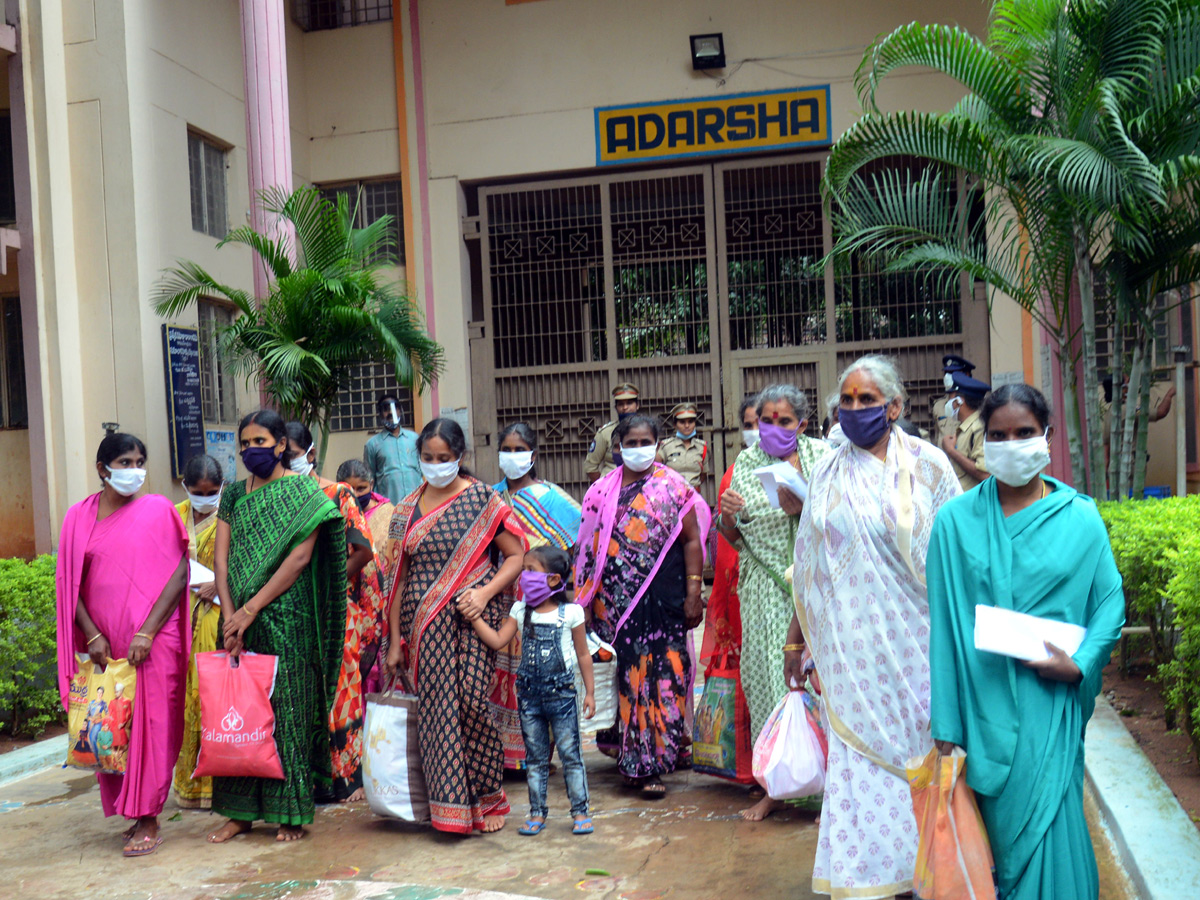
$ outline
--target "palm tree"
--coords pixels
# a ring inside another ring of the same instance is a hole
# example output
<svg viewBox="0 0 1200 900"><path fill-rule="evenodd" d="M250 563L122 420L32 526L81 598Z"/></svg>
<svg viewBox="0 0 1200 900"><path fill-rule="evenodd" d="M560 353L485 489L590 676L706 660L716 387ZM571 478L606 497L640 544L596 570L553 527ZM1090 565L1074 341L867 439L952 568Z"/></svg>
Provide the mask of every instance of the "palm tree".
<svg viewBox="0 0 1200 900"><path fill-rule="evenodd" d="M272 279L267 296L259 302L247 291L221 284L195 262L183 261L165 271L151 298L156 312L163 317L176 317L203 297L222 297L235 307L240 315L218 335L219 352L234 373L257 383L284 415L320 429L318 470L323 466L336 399L351 370L362 363L384 361L394 365L398 381L407 386L428 386L439 376L443 365L443 349L429 337L416 306L384 274L396 262L392 216L385 215L363 228L355 228L347 198L340 195L336 205L307 186L288 195L276 187L262 193L263 208L278 217L275 237L246 226L232 230L217 246L241 244L251 248Z"/></svg>
<svg viewBox="0 0 1200 900"><path fill-rule="evenodd" d="M1195 5L1162 0L1003 0L994 4L986 42L950 26L911 24L900 28L870 47L858 72L857 87L865 113L834 146L825 177L826 200L840 236L833 253L882 256L894 271L914 269L947 283L965 273L1012 297L1054 336L1067 409L1065 423L1075 484L1102 495L1105 489L1096 358L1094 269L1106 241L1122 222L1137 222L1167 206L1162 174L1128 133L1127 112L1160 63L1172 8ZM956 79L968 93L947 113L880 113L875 98L880 83L892 72L910 66L927 67ZM863 175L863 167L896 156L916 157L932 164L921 174ZM1081 357L1087 417L1086 457L1077 399L1077 367ZM965 177L966 191L949 192L954 170ZM982 194L987 214L972 218L970 205ZM1077 324L1070 311L1073 287L1083 312Z"/></svg>

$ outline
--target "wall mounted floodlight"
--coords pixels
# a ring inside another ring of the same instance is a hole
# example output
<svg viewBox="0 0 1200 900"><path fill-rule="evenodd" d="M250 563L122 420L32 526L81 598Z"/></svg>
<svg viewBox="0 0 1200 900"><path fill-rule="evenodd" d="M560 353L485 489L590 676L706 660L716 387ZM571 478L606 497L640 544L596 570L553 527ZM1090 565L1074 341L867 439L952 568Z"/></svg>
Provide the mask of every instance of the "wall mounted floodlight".
<svg viewBox="0 0 1200 900"><path fill-rule="evenodd" d="M693 70L721 69L725 67L726 61L723 40L723 34L719 33L714 34L690 35L690 41Z"/></svg>
<svg viewBox="0 0 1200 900"><path fill-rule="evenodd" d="M120 427L119 423L113 422L102 422L101 425L107 435L115 433L119 431Z"/></svg>

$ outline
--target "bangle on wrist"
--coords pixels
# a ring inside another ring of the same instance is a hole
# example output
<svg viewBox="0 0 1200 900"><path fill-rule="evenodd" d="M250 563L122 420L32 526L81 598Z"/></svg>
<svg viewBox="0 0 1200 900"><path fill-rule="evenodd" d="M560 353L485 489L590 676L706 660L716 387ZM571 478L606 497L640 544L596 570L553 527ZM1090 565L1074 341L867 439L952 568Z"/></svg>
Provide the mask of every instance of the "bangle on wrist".
<svg viewBox="0 0 1200 900"><path fill-rule="evenodd" d="M689 580L701 581L703 580L702 575L698 574L689 574L685 577Z"/></svg>
<svg viewBox="0 0 1200 900"><path fill-rule="evenodd" d="M103 634L99 632L87 641L87 645L90 646L96 641L102 638Z"/></svg>
<svg viewBox="0 0 1200 900"><path fill-rule="evenodd" d="M786 643L782 648L784 652L803 652L806 646L802 643Z"/></svg>
<svg viewBox="0 0 1200 900"><path fill-rule="evenodd" d="M139 632L135 632L135 637L142 637L152 642L155 636L142 631L137 631Z"/></svg>

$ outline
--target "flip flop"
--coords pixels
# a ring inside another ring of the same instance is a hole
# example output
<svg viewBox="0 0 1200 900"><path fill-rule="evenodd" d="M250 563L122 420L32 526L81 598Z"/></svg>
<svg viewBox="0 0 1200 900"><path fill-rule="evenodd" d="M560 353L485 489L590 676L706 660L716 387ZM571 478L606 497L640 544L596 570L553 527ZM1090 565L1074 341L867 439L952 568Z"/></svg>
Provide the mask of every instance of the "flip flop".
<svg viewBox="0 0 1200 900"><path fill-rule="evenodd" d="M541 833L546 827L546 820L537 821L530 819L526 819L524 824L518 831L519 834L525 836L535 836Z"/></svg>
<svg viewBox="0 0 1200 900"><path fill-rule="evenodd" d="M575 819L572 830L572 834L577 835L583 835L592 834L594 830L591 816L576 820Z"/></svg>
<svg viewBox="0 0 1200 900"><path fill-rule="evenodd" d="M149 855L155 852L159 846L164 842L161 836L155 839L144 838L132 847L127 848L123 850L123 856L128 857L139 857Z"/></svg>

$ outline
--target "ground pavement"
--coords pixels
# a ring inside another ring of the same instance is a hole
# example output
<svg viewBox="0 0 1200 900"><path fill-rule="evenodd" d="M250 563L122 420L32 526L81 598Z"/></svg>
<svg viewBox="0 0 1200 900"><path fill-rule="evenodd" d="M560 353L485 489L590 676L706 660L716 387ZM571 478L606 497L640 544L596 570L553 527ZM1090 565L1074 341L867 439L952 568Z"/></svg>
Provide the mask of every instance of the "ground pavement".
<svg viewBox="0 0 1200 900"><path fill-rule="evenodd" d="M560 775L551 779L549 828L535 838L516 833L528 800L522 781L506 782L515 813L500 834L460 838L380 820L363 805L321 807L306 839L286 846L274 842L274 829L261 826L221 847L204 843L204 835L222 821L206 812L179 810L171 799L162 817L164 845L150 858L122 858L121 821L103 819L94 777L88 772L55 768L0 787L0 872L4 872L0 895L34 900L91 896L112 900L339 900L511 900L524 897L622 900L762 898L808 899L817 829L815 812L792 809L761 823L742 823L736 814L746 803L746 789L686 771L668 777L668 798L649 802L623 786L612 761L601 756L590 741L585 749L597 832L587 837L571 836L569 809ZM1119 872L1101 841L1102 900L1125 900Z"/></svg>

